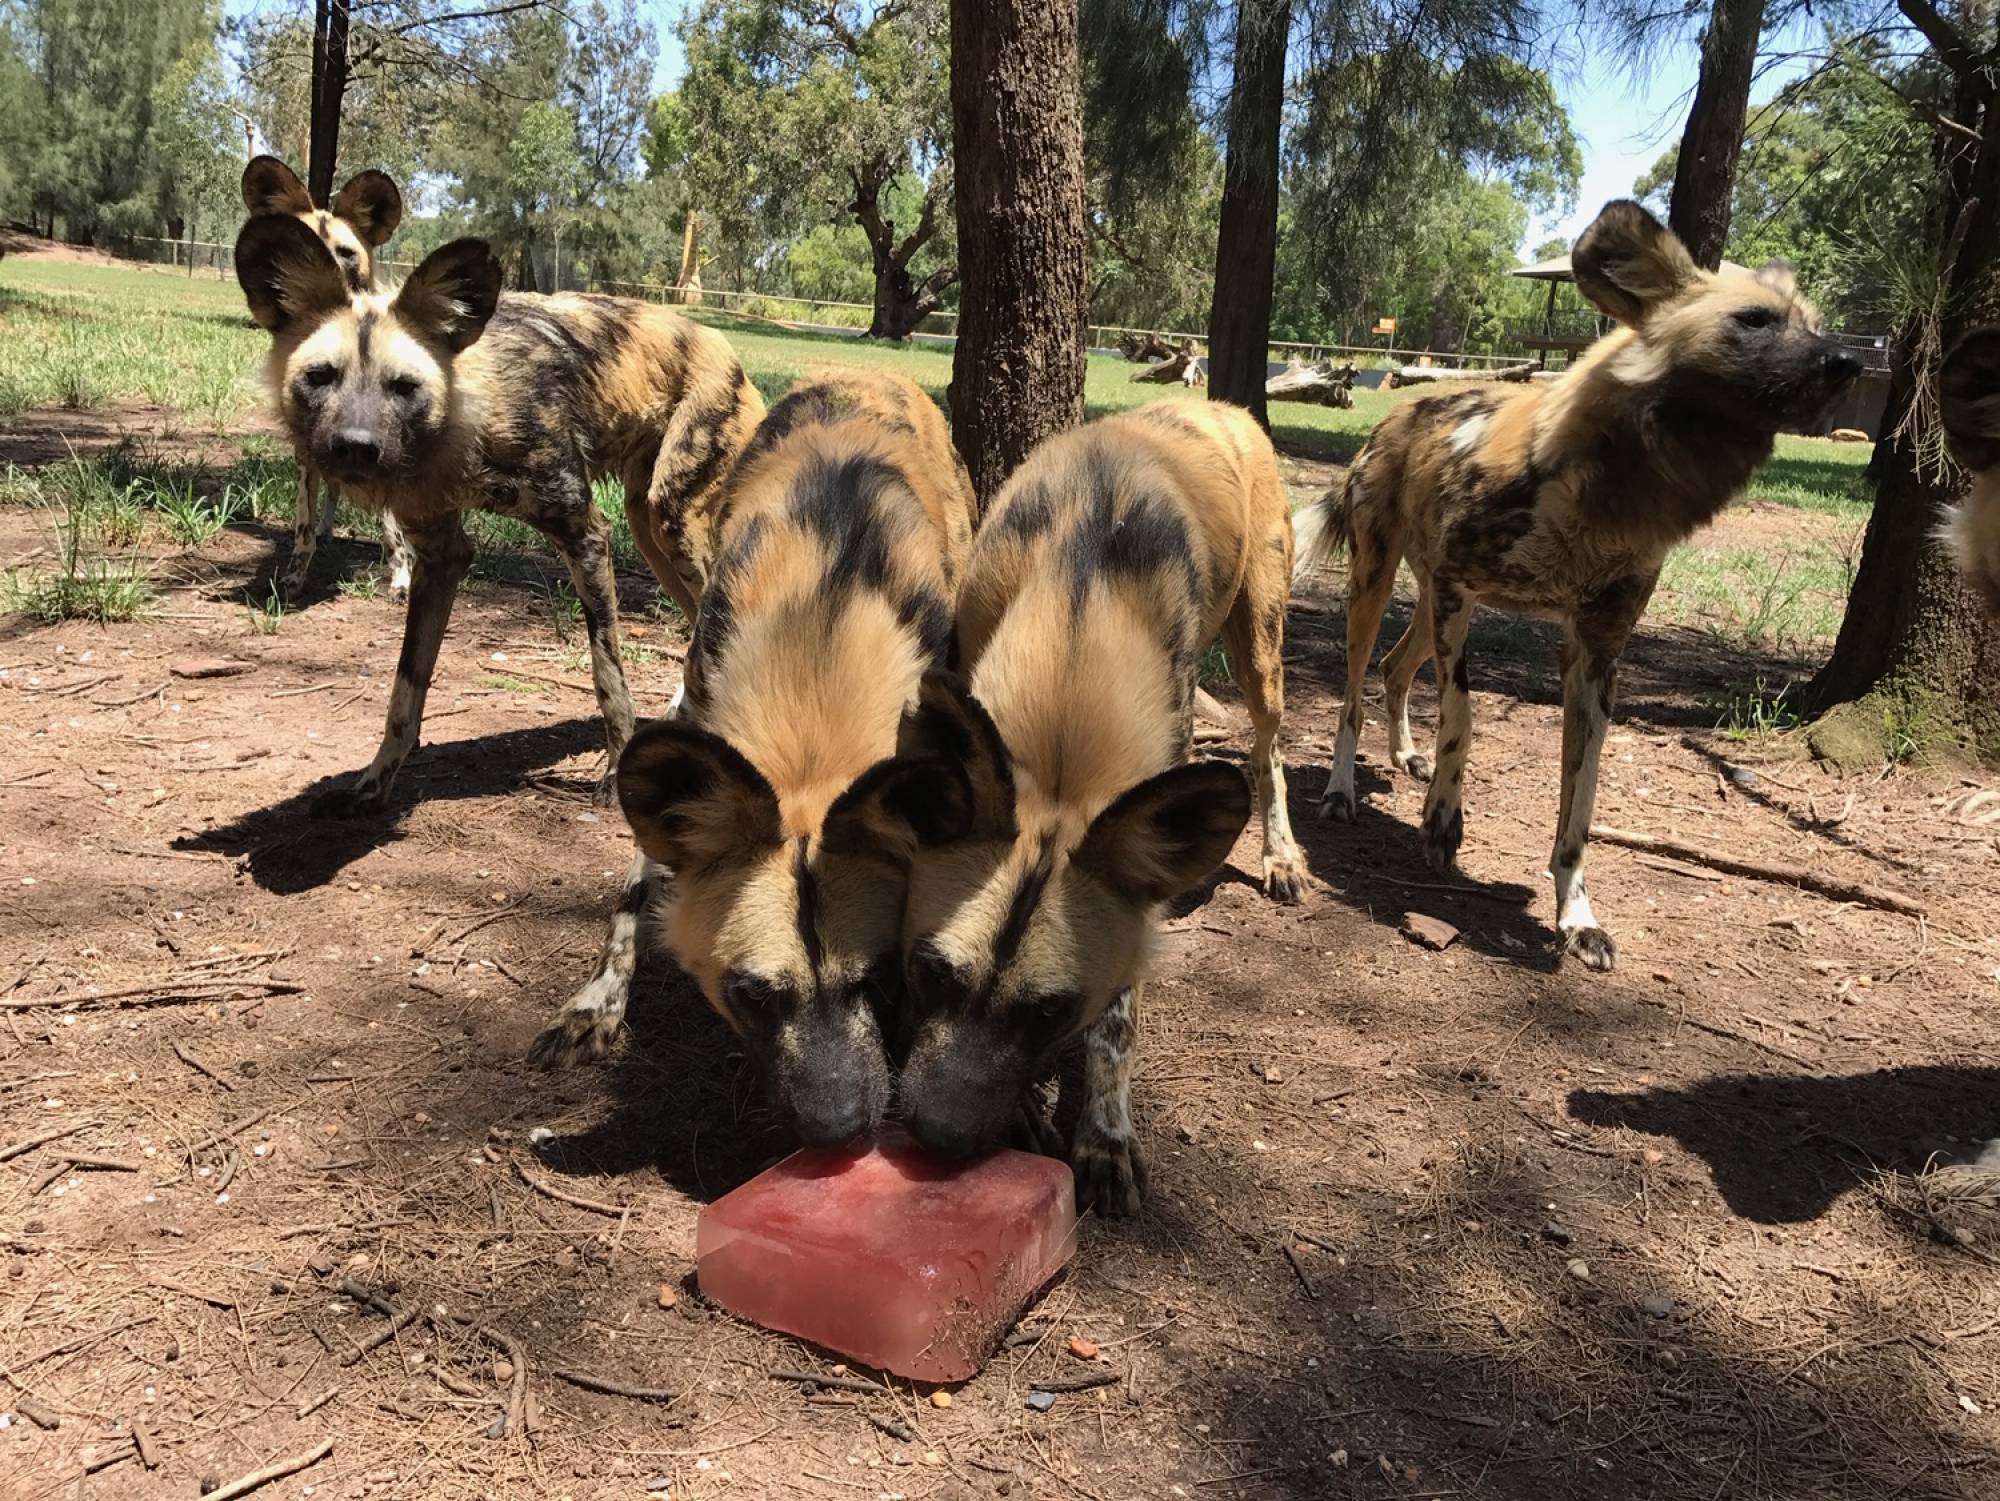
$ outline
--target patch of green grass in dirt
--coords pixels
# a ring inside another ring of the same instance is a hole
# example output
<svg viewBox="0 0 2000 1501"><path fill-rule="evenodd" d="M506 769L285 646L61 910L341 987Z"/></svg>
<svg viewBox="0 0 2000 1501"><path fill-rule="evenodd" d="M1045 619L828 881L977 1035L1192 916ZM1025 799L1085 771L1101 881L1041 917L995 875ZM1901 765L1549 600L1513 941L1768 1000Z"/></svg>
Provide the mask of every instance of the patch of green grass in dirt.
<svg viewBox="0 0 2000 1501"><path fill-rule="evenodd" d="M1704 707L1717 714L1715 732L1723 739L1737 744L1756 743L1795 729L1804 721L1789 701L1794 684L1786 682L1774 686L1759 674L1752 685L1738 687L1724 695L1704 700Z"/></svg>
<svg viewBox="0 0 2000 1501"><path fill-rule="evenodd" d="M488 673L481 678L481 685L488 688L520 694L542 694L545 690L540 684L504 673Z"/></svg>
<svg viewBox="0 0 2000 1501"><path fill-rule="evenodd" d="M1793 542L1774 552L1754 548L1719 546L1698 539L1668 554L1649 613L1651 619L1695 627L1728 642L1807 653L1827 649L1838 633L1858 557L1858 533L1845 547L1837 540Z"/></svg>

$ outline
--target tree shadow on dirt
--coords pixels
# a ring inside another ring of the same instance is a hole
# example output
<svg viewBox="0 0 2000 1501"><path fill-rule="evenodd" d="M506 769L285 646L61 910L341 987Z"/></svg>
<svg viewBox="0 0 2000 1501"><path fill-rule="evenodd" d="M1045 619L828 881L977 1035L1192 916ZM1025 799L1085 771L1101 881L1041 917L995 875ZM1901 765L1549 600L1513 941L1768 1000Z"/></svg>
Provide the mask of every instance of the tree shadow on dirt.
<svg viewBox="0 0 2000 1501"><path fill-rule="evenodd" d="M1951 1139L1977 1142L2000 1134L2000 1068L1919 1066L1821 1078L1762 1075L1718 1076L1684 1088L1628 1094L1582 1089L1569 1095L1568 1109L1578 1120L1672 1138L1708 1163L1717 1189L1734 1212L1762 1224L1791 1224L1819 1218L1874 1165L1917 1171Z"/></svg>
<svg viewBox="0 0 2000 1501"><path fill-rule="evenodd" d="M255 884L274 893L293 894L323 886L365 854L406 837L403 819L412 808L427 801L477 798L516 791L532 771L602 748L602 729L594 717L564 720L457 741L420 744L399 775L388 811L352 818L319 815L313 810L316 799L351 782L359 767L318 779L280 801L242 814L228 822L173 841L177 850L226 854L242 859ZM607 809L599 816L616 819L616 813Z"/></svg>

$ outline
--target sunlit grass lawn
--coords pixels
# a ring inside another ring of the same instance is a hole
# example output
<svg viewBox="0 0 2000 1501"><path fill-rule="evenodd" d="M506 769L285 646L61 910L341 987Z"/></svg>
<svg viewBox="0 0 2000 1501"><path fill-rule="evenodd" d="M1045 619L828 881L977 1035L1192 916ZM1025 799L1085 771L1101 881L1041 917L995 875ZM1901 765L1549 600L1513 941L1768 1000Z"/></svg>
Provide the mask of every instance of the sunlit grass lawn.
<svg viewBox="0 0 2000 1501"><path fill-rule="evenodd" d="M137 399L173 409L189 428L235 432L264 399L256 376L269 340L250 323L234 280L159 270L10 256L0 263L0 419L41 405L83 409ZM1751 643L1811 646L1831 637L1845 597L1849 540L1830 536L1777 555L1696 541L1670 558L1655 612ZM766 398L776 398L799 377L833 365L897 369L944 403L953 353L939 344L886 345L824 333L801 332L705 310L697 315L724 331ZM1749 487L1753 498L1852 524L1866 517L1867 501L1862 481L1869 445L1786 437ZM57 466L37 474L0 472L0 500L72 507L159 510L153 498L187 490L189 479L179 468L149 460L143 446L97 464ZM1389 409L1418 393L1357 390L1351 410L1274 403L1274 435L1282 450L1303 460L1346 463ZM290 458L267 439L249 439L240 465L199 477L198 486L230 518L288 519L297 480ZM1200 401L1204 393L1132 381L1134 365L1096 354L1087 366L1085 404L1092 417L1157 400ZM482 514L470 520L476 538L486 544L541 550L540 540L523 523ZM597 491L616 529L622 563L643 567L629 539L619 486L608 480ZM345 523L372 532L373 518L342 510Z"/></svg>

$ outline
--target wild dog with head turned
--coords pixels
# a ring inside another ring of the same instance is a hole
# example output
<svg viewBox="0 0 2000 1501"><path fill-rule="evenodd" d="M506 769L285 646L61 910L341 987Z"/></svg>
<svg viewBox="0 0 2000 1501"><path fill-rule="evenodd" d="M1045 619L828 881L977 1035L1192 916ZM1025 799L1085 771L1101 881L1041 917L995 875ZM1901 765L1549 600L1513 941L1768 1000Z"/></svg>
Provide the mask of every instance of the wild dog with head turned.
<svg viewBox="0 0 2000 1501"><path fill-rule="evenodd" d="M1945 358L1940 377L1940 406L1947 444L1955 460L1971 474L1972 484L1965 498L1949 512L1942 532L1968 585L1978 593L1989 613L2000 615L2000 327L1985 327L1964 335Z"/></svg>
<svg viewBox="0 0 2000 1501"><path fill-rule="evenodd" d="M674 956L745 1043L809 1145L840 1145L878 1124L890 1090L878 1006L894 995L905 870L878 847L859 812L871 786L864 775L895 753L900 723L926 671L945 666L951 643L951 606L971 543L976 507L937 407L906 377L855 372L803 385L780 400L744 454L729 483L714 570L703 595L688 656L682 713L641 727L618 762L619 799L643 849L676 873L661 929ZM538 1045L543 1053L600 1052L622 1017L573 1003Z"/></svg>
<svg viewBox="0 0 2000 1501"><path fill-rule="evenodd" d="M996 1146L1014 1125L1026 1090L1050 1070L1063 1043L1085 1036L1086 1096L1072 1145L1080 1202L1134 1213L1142 1181L1127 1097L1139 1006L1158 907L1193 888L1225 859L1252 810L1244 774L1226 762L1189 760L1198 661L1219 631L1255 727L1254 775L1264 825L1263 884L1278 900L1297 900L1307 873L1290 831L1278 737L1283 707L1282 637L1293 553L1288 504L1269 440L1246 412L1222 404L1165 402L1096 422L1043 444L1006 483L981 525L957 608L962 673L928 677L900 757L868 779L863 818L910 867L904 972L914 1026L900 1096L912 1133L930 1149L961 1156Z"/></svg>
<svg viewBox="0 0 2000 1501"><path fill-rule="evenodd" d="M611 528L592 495L592 480L611 473L623 481L631 530L650 567L690 615L713 552L712 505L721 477L764 412L761 399L721 336L648 303L585 295L501 294L501 267L482 240L458 240L430 254L397 292L354 295L325 243L296 216L262 215L248 223L237 240L236 269L254 318L274 335L268 375L292 440L357 503L394 515L413 549L413 571L403 643L381 748L356 781L321 798L318 811L349 814L384 808L397 773L419 738L424 702L457 587L472 558L462 513L480 508L521 519L546 535L562 555L580 599L613 768L633 729L633 713L619 655ZM598 792L607 802L614 784L609 770Z"/></svg>
<svg viewBox="0 0 2000 1501"><path fill-rule="evenodd" d="M1579 291L1620 325L1551 385L1479 388L1407 401L1382 421L1350 468L1344 485L1300 516L1302 564L1313 564L1344 543L1352 550L1347 625L1348 680L1333 769L1320 811L1355 817L1354 755L1363 720L1362 684L1400 559L1408 559L1419 588L1413 623L1383 662L1394 764L1429 783L1421 839L1434 866L1452 868L1463 836L1462 784L1471 731L1466 637L1474 603L1562 622L1563 725L1560 811L1552 865L1563 949L1597 970L1613 966L1616 945L1594 916L1583 882L1583 857L1619 657L1652 592L1667 550L1716 516L1771 453L1776 432L1817 419L1859 372L1859 362L1821 335L1818 314L1797 295L1790 269L1775 263L1754 274L1711 274L1697 267L1680 242L1636 202L1611 202L1578 241L1571 261ZM1440 702L1436 766L1415 751L1406 711L1413 674L1434 653Z"/></svg>
<svg viewBox="0 0 2000 1501"><path fill-rule="evenodd" d="M391 177L371 169L348 180L325 209L315 205L303 181L282 161L267 155L253 158L243 173L240 191L249 214L291 214L309 226L335 256L349 290L356 296L376 290L375 252L392 236L402 217L402 199ZM322 505L322 484L308 451L297 451L301 487L295 512L293 549L279 585L283 596L295 600L304 590L318 540L332 533L336 498L329 485ZM391 513L383 512L383 550L392 596L401 597L408 590L411 564L409 550Z"/></svg>

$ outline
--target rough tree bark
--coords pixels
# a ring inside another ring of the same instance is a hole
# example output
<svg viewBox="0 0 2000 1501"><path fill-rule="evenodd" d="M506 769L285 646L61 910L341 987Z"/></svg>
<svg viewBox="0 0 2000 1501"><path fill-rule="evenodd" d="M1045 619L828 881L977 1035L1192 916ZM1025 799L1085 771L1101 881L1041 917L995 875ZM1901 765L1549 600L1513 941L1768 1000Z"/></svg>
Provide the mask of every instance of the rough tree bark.
<svg viewBox="0 0 2000 1501"><path fill-rule="evenodd" d="M698 214L692 206L685 213L683 244L674 300L678 303L693 305L701 303L700 280L700 264L698 252Z"/></svg>
<svg viewBox="0 0 2000 1501"><path fill-rule="evenodd" d="M315 0L307 173L307 190L314 203L323 206L331 201L336 170L342 103L348 75L349 0Z"/></svg>
<svg viewBox="0 0 2000 1501"><path fill-rule="evenodd" d="M1868 471L1876 496L1835 652L1807 690L1807 705L1821 715L1808 735L1816 753L1843 768L1880 764L1884 757L1970 751L1989 764L2000 764L2000 623L1983 616L1933 535L1942 505L1953 499L1962 479L1936 453L1935 387L1938 358L1969 326L2000 320L2000 148L1989 137L1999 125L1988 66L1990 34L1976 50L1924 0L1900 0L1900 9L1926 33L1939 60L1956 77L1952 119L1967 132L1939 128L1937 154L1943 192L1931 232L1942 272L1940 304L1904 319L1891 346L1891 383L1883 431Z"/></svg>
<svg viewBox="0 0 2000 1501"><path fill-rule="evenodd" d="M1291 0L1239 0L1236 17L1233 89L1227 114L1227 154L1215 266L1214 293L1208 332L1209 397L1242 405L1268 428L1265 392L1274 279L1279 190L1280 139Z"/></svg>
<svg viewBox="0 0 2000 1501"><path fill-rule="evenodd" d="M940 168L928 185L917 227L898 241L895 223L881 212L880 195L893 179L893 167L883 161L853 174L856 196L850 207L870 244L874 277L874 310L867 337L905 341L921 322L940 305L942 292L958 280L957 267L940 267L918 283L907 269L914 256L936 233L938 203L950 192L950 176Z"/></svg>
<svg viewBox="0 0 2000 1501"><path fill-rule="evenodd" d="M1087 251L1077 0L952 0L951 78L957 217L964 280L949 402L955 439L983 505L1035 445L1083 418Z"/></svg>
<svg viewBox="0 0 2000 1501"><path fill-rule="evenodd" d="M1670 203L1669 224L1699 264L1712 271L1720 265L1730 226L1733 192L1765 8L1765 0L1714 0L1704 37L1697 85L1680 146Z"/></svg>

